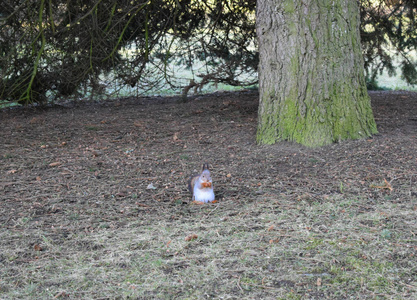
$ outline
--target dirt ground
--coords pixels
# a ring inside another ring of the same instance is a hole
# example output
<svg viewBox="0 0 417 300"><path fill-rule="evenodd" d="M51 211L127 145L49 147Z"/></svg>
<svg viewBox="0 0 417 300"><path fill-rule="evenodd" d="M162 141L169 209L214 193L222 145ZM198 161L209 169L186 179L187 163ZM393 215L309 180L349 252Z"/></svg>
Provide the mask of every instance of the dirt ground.
<svg viewBox="0 0 417 300"><path fill-rule="evenodd" d="M75 233L121 232L133 223L151 227L160 224L180 224L192 219L220 212L230 219L239 213L239 209L244 209L254 220L258 217L244 208L250 203L275 201L277 210L283 209L282 202L290 207L318 205L337 199L361 199L354 212L363 214L375 212L375 204L391 205L399 212L409 212L405 217L398 213L386 217L408 236L406 256L401 258L401 262L417 254L416 222L417 194L417 93L379 91L370 93L379 134L367 139L342 142L313 150L287 141L270 146L260 146L255 143L258 95L253 91L217 93L190 97L186 103L175 97L132 98L98 103L72 103L43 109L21 108L0 111L0 233L3 237L0 243L0 265L8 273L0 282L0 289L11 298L15 290L32 282L38 290L46 285L28 275L22 276L34 262L47 261L83 251L105 253L106 244L85 240L72 245L70 250L64 247ZM204 161L210 164L218 204L196 207L189 203L190 197L186 184L188 177L199 169ZM282 279L268 285L263 280L243 282L243 274L238 272L229 276L238 283L227 292L239 299L246 292L245 287L264 287L251 296L266 297L274 295L268 288L279 289L312 299L322 297L306 289L297 291L298 282ZM406 286L400 295L415 295L417 271L414 263L400 280ZM92 294L78 294L63 282L50 286L53 296L101 298ZM175 268L186 269L186 265L180 264L165 272L176 272ZM50 242L63 248L52 252ZM152 296L159 284L146 290ZM262 229L268 233L273 230L267 223ZM177 298L187 295L184 290L178 290ZM265 245L274 244L274 239L266 238ZM254 225L251 230L258 231L256 221L251 221ZM221 292L210 287L213 296ZM369 219L361 226L371 226ZM232 264L228 268L234 270L239 267ZM314 278L315 287L322 285ZM374 295L370 291L365 298ZM336 213L344 214L342 208Z"/></svg>

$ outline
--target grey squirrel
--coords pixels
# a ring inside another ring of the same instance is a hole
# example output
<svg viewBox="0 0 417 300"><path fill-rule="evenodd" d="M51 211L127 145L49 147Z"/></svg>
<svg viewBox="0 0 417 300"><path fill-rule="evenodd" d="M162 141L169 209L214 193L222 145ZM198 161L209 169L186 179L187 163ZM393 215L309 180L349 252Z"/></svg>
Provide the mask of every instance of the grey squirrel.
<svg viewBox="0 0 417 300"><path fill-rule="evenodd" d="M216 202L214 192L211 175L209 169L208 163L204 163L202 169L202 173L198 175L195 175L190 178L188 182L188 188L192 195L192 199L194 202L201 203Z"/></svg>

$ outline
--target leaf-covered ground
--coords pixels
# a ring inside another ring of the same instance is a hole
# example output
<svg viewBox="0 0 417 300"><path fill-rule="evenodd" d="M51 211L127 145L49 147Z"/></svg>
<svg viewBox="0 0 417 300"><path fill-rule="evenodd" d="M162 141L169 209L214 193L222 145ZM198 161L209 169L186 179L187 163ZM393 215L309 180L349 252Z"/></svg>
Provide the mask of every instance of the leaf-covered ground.
<svg viewBox="0 0 417 300"><path fill-rule="evenodd" d="M285 142L270 146L258 146L255 142L258 94L245 91L192 97L186 104L175 98L152 98L130 99L101 103L73 104L45 109L13 109L0 112L0 299L106 299L123 298L158 299L417 299L417 94L404 92L370 92L379 134L369 139L348 141L317 149L311 149ZM188 176L201 168L203 162L210 163L218 204L192 205L186 186Z"/></svg>

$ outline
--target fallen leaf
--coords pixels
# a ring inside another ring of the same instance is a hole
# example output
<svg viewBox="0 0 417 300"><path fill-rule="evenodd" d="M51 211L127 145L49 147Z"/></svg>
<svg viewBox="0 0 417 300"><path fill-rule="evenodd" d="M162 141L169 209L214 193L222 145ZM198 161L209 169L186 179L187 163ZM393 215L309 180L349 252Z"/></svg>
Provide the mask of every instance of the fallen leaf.
<svg viewBox="0 0 417 300"><path fill-rule="evenodd" d="M38 122L39 119L35 117L33 117L29 122L30 124L34 124Z"/></svg>
<svg viewBox="0 0 417 300"><path fill-rule="evenodd" d="M230 173L226 175L227 178L231 178L232 176Z"/></svg>
<svg viewBox="0 0 417 300"><path fill-rule="evenodd" d="M176 132L173 137L174 142L175 141L179 140L178 135L178 133Z"/></svg>
<svg viewBox="0 0 417 300"><path fill-rule="evenodd" d="M34 250L37 251L42 251L42 247L40 245L36 244L34 246Z"/></svg>
<svg viewBox="0 0 417 300"><path fill-rule="evenodd" d="M156 189L156 187L154 187L153 183L150 183L147 187L146 189Z"/></svg>
<svg viewBox="0 0 417 300"><path fill-rule="evenodd" d="M93 150L95 149L91 150L92 153L94 157L97 157L102 155L103 154L102 151L98 150Z"/></svg>
<svg viewBox="0 0 417 300"><path fill-rule="evenodd" d="M16 169L12 169L12 170L7 171L7 174L14 174L18 171Z"/></svg>
<svg viewBox="0 0 417 300"><path fill-rule="evenodd" d="M59 162L52 162L54 163L50 163L49 166L51 167L55 167L61 165L61 163Z"/></svg>
<svg viewBox="0 0 417 300"><path fill-rule="evenodd" d="M390 183L384 178L384 180L386 188L390 190L391 192L393 189Z"/></svg>
<svg viewBox="0 0 417 300"><path fill-rule="evenodd" d="M274 225L271 225L268 229L267 231L272 231L274 229Z"/></svg>
<svg viewBox="0 0 417 300"><path fill-rule="evenodd" d="M322 284L322 279L321 278L317 278L316 286L317 284L317 286L321 286Z"/></svg>
<svg viewBox="0 0 417 300"><path fill-rule="evenodd" d="M68 295L67 293L62 291L63 292L60 292L53 297L56 298L62 298L60 297L64 298L69 297L69 293Z"/></svg>
<svg viewBox="0 0 417 300"><path fill-rule="evenodd" d="M192 234L190 235L185 238L185 241L191 241L198 238L199 237L195 234Z"/></svg>
<svg viewBox="0 0 417 300"><path fill-rule="evenodd" d="M369 187L373 188L386 189L390 189L388 190L393 191L393 189L390 183L384 178L384 185L379 186L377 185L372 185Z"/></svg>

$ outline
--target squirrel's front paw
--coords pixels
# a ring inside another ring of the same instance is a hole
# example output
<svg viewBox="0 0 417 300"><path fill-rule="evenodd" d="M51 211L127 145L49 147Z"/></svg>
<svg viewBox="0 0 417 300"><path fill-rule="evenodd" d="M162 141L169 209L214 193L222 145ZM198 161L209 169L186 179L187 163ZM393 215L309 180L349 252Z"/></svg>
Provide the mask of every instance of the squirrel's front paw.
<svg viewBox="0 0 417 300"><path fill-rule="evenodd" d="M203 188L211 188L212 187L212 183L210 182L202 182L201 185Z"/></svg>

